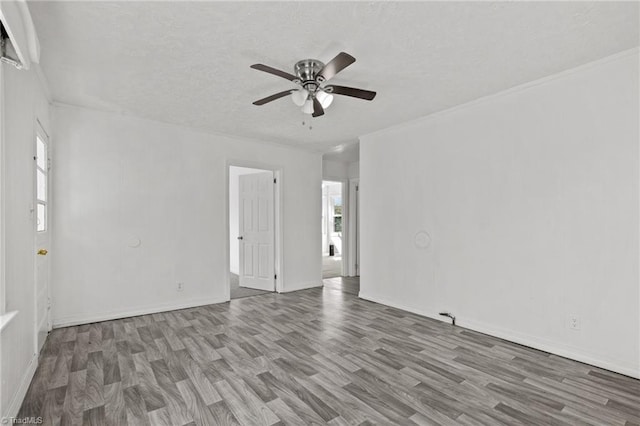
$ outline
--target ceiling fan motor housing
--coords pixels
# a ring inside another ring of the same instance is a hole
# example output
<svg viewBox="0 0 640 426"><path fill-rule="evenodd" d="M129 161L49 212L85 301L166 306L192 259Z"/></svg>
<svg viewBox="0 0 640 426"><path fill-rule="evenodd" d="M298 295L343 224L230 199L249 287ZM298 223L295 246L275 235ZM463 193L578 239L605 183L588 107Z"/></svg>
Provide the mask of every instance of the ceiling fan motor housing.
<svg viewBox="0 0 640 426"><path fill-rule="evenodd" d="M319 88L320 79L316 82L316 76L324 67L324 63L315 59L306 59L295 63L294 70L295 74L300 80L301 85L307 90L313 93Z"/></svg>

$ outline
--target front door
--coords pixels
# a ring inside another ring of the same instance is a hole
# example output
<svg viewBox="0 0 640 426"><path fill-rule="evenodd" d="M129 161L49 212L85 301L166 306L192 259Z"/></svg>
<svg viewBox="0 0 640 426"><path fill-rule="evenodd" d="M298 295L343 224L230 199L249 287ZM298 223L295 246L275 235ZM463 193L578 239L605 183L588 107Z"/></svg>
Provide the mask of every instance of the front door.
<svg viewBox="0 0 640 426"><path fill-rule="evenodd" d="M34 164L36 186L35 191L35 224L36 238L35 245L36 249L35 258L35 283L36 305L36 322L37 346L38 352L42 348L50 328L50 321L49 317L50 303L48 286L49 282L49 259L48 252L50 247L49 228L50 221L49 214L49 169L48 140L44 132L38 131L36 137L36 152Z"/></svg>
<svg viewBox="0 0 640 426"><path fill-rule="evenodd" d="M268 291L275 291L274 262L274 184L272 172L266 172L239 176L239 247L240 251L239 258L239 283L240 287L246 287Z"/></svg>

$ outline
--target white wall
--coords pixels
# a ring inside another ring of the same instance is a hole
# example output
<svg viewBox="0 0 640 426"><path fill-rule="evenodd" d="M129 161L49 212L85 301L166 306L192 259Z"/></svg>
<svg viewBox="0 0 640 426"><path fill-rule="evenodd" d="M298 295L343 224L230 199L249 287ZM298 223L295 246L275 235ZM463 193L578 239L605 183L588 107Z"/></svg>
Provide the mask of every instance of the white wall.
<svg viewBox="0 0 640 426"><path fill-rule="evenodd" d="M58 105L54 110L56 145L54 161L57 165L53 183L56 199L54 213L53 326L194 305L229 301L227 278L229 272L226 185L227 161L235 160L259 162L281 167L283 171L284 225L284 269L281 273L285 292L321 285L320 221L321 177L321 158L319 154L258 142L198 132L184 128L126 116ZM176 292L177 281L184 282L184 291Z"/></svg>
<svg viewBox="0 0 640 426"><path fill-rule="evenodd" d="M355 162L352 162L348 164L347 178L351 179L355 179L359 178L360 174L359 160Z"/></svg>
<svg viewBox="0 0 640 426"><path fill-rule="evenodd" d="M322 171L323 179L328 180L343 180L348 178L348 163L340 162L341 161L322 160Z"/></svg>
<svg viewBox="0 0 640 426"><path fill-rule="evenodd" d="M640 373L638 156L639 152L638 49L442 113L361 138L361 196L362 252L361 297L434 317L442 310L450 310L457 316L460 325L637 377ZM414 239L420 230L428 231L432 240L428 249L417 248ZM580 317L580 331L569 330L568 318L571 314Z"/></svg>
<svg viewBox="0 0 640 426"><path fill-rule="evenodd" d="M239 276L239 242L237 238L239 235L239 176L249 174L262 173L266 170L232 166L229 170L229 220L230 272Z"/></svg>
<svg viewBox="0 0 640 426"><path fill-rule="evenodd" d="M40 121L48 133L50 128L49 107L43 87L38 79L35 69L19 71L11 66L2 63L2 81L3 115L2 130L3 134L2 171L2 194L4 206L4 217L5 281L4 304L6 312L19 311L12 321L0 331L0 418L16 415L37 364L35 322L35 285L34 280L35 228L34 219L30 211L34 201L34 155L36 120Z"/></svg>
<svg viewBox="0 0 640 426"><path fill-rule="evenodd" d="M351 162L343 162L339 161L323 160L322 166L323 168L323 180L345 180L359 177L359 161Z"/></svg>

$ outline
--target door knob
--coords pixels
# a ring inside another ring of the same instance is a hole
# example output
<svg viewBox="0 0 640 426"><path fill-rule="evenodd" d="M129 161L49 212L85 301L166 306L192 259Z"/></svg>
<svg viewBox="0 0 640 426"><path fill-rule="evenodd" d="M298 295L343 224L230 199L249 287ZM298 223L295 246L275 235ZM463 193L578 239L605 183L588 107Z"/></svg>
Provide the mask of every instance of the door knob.
<svg viewBox="0 0 640 426"><path fill-rule="evenodd" d="M41 250L38 250L37 254L40 255L44 256L48 254L48 250L44 249L39 249Z"/></svg>
<svg viewBox="0 0 640 426"><path fill-rule="evenodd" d="M243 236L238 236L237 239L239 240L243 240Z"/></svg>

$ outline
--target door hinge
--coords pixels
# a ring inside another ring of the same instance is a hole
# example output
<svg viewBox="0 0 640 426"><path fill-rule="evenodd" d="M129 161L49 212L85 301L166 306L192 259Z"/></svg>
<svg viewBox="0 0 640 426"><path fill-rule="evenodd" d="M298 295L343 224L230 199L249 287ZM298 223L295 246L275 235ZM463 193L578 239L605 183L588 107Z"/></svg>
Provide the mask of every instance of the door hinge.
<svg viewBox="0 0 640 426"><path fill-rule="evenodd" d="M356 185L355 189L357 190L355 191L359 191L359 185Z"/></svg>
<svg viewBox="0 0 640 426"><path fill-rule="evenodd" d="M277 274L275 274L274 277L274 279L277 279Z"/></svg>
<svg viewBox="0 0 640 426"><path fill-rule="evenodd" d="M276 184L277 183L277 179L275 178L274 177L273 183Z"/></svg>

